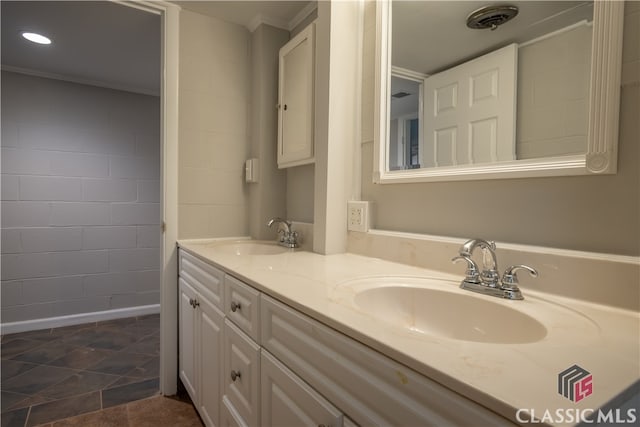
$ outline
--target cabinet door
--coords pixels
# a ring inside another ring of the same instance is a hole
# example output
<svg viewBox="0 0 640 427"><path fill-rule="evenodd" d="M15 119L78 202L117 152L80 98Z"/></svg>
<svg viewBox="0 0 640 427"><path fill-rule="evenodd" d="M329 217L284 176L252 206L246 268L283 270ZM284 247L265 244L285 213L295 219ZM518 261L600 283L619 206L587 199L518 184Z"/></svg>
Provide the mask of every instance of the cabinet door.
<svg viewBox="0 0 640 427"><path fill-rule="evenodd" d="M220 408L222 395L221 390L221 383L223 332L224 314L205 298L199 298L198 310L200 353L199 361L200 365L199 376L200 382L198 411L205 424L209 426L219 426Z"/></svg>
<svg viewBox="0 0 640 427"><path fill-rule="evenodd" d="M285 366L267 352L263 350L261 354L261 427L298 426L308 426L313 427L322 426L342 427L343 416L341 412L316 392Z"/></svg>
<svg viewBox="0 0 640 427"><path fill-rule="evenodd" d="M226 319L224 334L224 366L223 373L224 393L234 411L241 418L243 423L249 426L258 426L259 410L259 383L260 379L259 358L260 347L228 319Z"/></svg>
<svg viewBox="0 0 640 427"><path fill-rule="evenodd" d="M278 164L279 168L299 165L313 162L313 121L314 111L313 107L314 69L314 24L311 24L281 48L279 58L279 113L278 136Z"/></svg>
<svg viewBox="0 0 640 427"><path fill-rule="evenodd" d="M179 375L194 404L198 406L199 398L197 391L197 363L196 356L198 351L196 338L197 334L196 327L197 323L196 319L197 313L192 301L197 300L197 295L195 291L184 279L180 278L179 283Z"/></svg>

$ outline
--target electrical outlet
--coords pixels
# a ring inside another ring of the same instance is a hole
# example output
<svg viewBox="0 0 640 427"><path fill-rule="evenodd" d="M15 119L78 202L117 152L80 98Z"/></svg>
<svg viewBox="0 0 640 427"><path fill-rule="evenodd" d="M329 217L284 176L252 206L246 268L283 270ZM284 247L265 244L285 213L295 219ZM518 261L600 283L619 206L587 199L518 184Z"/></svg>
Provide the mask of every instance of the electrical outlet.
<svg viewBox="0 0 640 427"><path fill-rule="evenodd" d="M352 231L367 232L369 228L369 202L365 201L348 201L348 212L347 216L348 224L348 230Z"/></svg>

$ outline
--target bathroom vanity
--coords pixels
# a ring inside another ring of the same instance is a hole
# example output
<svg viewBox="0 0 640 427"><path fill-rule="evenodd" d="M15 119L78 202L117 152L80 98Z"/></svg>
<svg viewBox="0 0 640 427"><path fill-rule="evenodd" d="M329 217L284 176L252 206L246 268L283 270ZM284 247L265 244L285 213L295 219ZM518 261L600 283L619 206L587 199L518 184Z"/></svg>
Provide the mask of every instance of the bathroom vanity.
<svg viewBox="0 0 640 427"><path fill-rule="evenodd" d="M545 410L600 408L638 381L638 338L628 335L639 327L637 313L527 291L523 301L507 301L458 289L461 276L348 253L328 256L279 247L272 243L247 240L222 239L180 242L180 377L206 425L262 426L281 425L349 426L354 425L505 425L526 423L530 416L540 419ZM577 363L593 375L593 394L575 404L558 393L558 373ZM438 326L437 312L453 320ZM577 424L567 419L546 424ZM485 335L470 330L486 328ZM399 295L410 288L410 297ZM436 301L438 306L429 307L429 301ZM435 313L431 319L421 313Z"/></svg>

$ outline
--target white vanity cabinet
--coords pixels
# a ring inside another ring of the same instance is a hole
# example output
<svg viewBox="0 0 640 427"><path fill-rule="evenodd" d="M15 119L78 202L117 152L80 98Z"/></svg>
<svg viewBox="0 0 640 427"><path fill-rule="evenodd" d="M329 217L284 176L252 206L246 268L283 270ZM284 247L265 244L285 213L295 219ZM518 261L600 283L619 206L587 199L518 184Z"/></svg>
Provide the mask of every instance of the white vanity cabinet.
<svg viewBox="0 0 640 427"><path fill-rule="evenodd" d="M223 426L258 426L262 427L301 426L323 426L342 427L344 415L273 356L260 346L260 311L262 296L260 292L230 275L225 276L225 320L223 354L224 352L223 387L224 391Z"/></svg>
<svg viewBox="0 0 640 427"><path fill-rule="evenodd" d="M425 426L456 425L513 425L508 420L346 336L263 294L261 304L261 331L263 347L312 387L347 414L352 420L361 425Z"/></svg>
<svg viewBox="0 0 640 427"><path fill-rule="evenodd" d="M206 426L218 426L221 400L222 343L224 314L221 309L224 273L188 254L181 251L179 277L179 375Z"/></svg>
<svg viewBox="0 0 640 427"><path fill-rule="evenodd" d="M255 289L228 274L223 274L181 250L180 264L180 377L187 388L205 424L236 427L305 426L345 427L366 426L490 425L494 426L513 425L510 421L374 350ZM205 287L193 277L215 270L221 274L205 276L214 284ZM215 296L218 305L207 302L206 294L212 289L219 289Z"/></svg>
<svg viewBox="0 0 640 427"><path fill-rule="evenodd" d="M279 54L279 83L278 106L278 153L277 157L278 167L282 168L312 163L314 159L314 139L313 135L314 113L314 59L315 55L314 38L314 24L312 23L281 48Z"/></svg>

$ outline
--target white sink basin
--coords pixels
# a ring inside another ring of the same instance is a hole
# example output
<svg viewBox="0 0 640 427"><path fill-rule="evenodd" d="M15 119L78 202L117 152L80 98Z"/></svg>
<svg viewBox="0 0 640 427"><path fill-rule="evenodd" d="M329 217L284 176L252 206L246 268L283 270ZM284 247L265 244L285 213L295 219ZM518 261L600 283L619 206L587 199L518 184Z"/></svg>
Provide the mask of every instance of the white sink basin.
<svg viewBox="0 0 640 427"><path fill-rule="evenodd" d="M589 318L578 312L545 297L532 296L530 292L525 292L525 300L512 301L459 289L459 281L422 277L370 277L341 283L332 289L333 301L349 306L364 315L384 323L399 334L415 337L433 338L490 344L526 344L546 340L561 342L570 339L591 339L599 334L599 327Z"/></svg>
<svg viewBox="0 0 640 427"><path fill-rule="evenodd" d="M293 251L293 249L286 248L278 245L274 242L267 241L245 240L234 240L236 241L222 242L210 246L217 251L225 254L241 256L246 255L275 255Z"/></svg>
<svg viewBox="0 0 640 427"><path fill-rule="evenodd" d="M484 298L441 290L426 288L392 285L367 289L356 294L354 298L355 305L364 311L375 315L385 321L414 332L465 341L514 344L539 341L547 335L547 331L543 324L530 316L503 304Z"/></svg>

